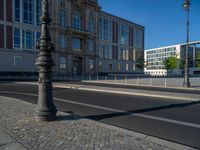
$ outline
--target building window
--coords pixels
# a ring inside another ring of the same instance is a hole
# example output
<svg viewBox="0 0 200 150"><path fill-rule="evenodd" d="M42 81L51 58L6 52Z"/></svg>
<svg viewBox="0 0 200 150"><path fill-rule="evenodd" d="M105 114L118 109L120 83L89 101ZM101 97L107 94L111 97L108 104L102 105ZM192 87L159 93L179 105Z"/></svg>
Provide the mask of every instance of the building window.
<svg viewBox="0 0 200 150"><path fill-rule="evenodd" d="M59 13L59 25L62 27L66 27L66 11L64 10L60 10Z"/></svg>
<svg viewBox="0 0 200 150"><path fill-rule="evenodd" d="M128 61L129 59L129 52L128 48L126 48L122 47L121 49L122 55L122 59Z"/></svg>
<svg viewBox="0 0 200 150"><path fill-rule="evenodd" d="M124 45L128 45L129 37L129 29L127 25L120 24L119 29L119 35L118 39L119 43Z"/></svg>
<svg viewBox="0 0 200 150"><path fill-rule="evenodd" d="M27 30L22 29L21 31L19 28L14 28L13 33L13 48L22 49L20 48L30 50L36 49L34 47L39 39L40 35L40 32L35 32Z"/></svg>
<svg viewBox="0 0 200 150"><path fill-rule="evenodd" d="M42 7L41 4L42 4L41 0L36 0L36 25L40 25L40 20Z"/></svg>
<svg viewBox="0 0 200 150"><path fill-rule="evenodd" d="M93 32L94 30L94 19L92 15L90 17L89 15L88 24L88 30L89 32Z"/></svg>
<svg viewBox="0 0 200 150"><path fill-rule="evenodd" d="M99 71L103 71L103 63L101 62L99 62Z"/></svg>
<svg viewBox="0 0 200 150"><path fill-rule="evenodd" d="M59 37L59 44L60 48L66 48L66 38L64 34L60 34Z"/></svg>
<svg viewBox="0 0 200 150"><path fill-rule="evenodd" d="M101 17L99 19L99 39L103 40L107 40L112 41L112 21L108 19Z"/></svg>
<svg viewBox="0 0 200 150"><path fill-rule="evenodd" d="M20 68L21 66L21 56L14 56L14 67L16 68Z"/></svg>
<svg viewBox="0 0 200 150"><path fill-rule="evenodd" d="M99 44L99 57L102 58L108 59L112 59L112 53L113 55L112 50L112 45L104 44Z"/></svg>
<svg viewBox="0 0 200 150"><path fill-rule="evenodd" d="M32 24L33 24L34 20L34 7L33 2L35 1L31 0L23 0L23 23Z"/></svg>
<svg viewBox="0 0 200 150"><path fill-rule="evenodd" d="M66 70L66 58L64 57L60 57L59 61L60 67L60 69L64 70L65 68Z"/></svg>
<svg viewBox="0 0 200 150"><path fill-rule="evenodd" d="M81 39L79 38L73 38L73 50L76 51L80 51L81 49Z"/></svg>
<svg viewBox="0 0 200 150"><path fill-rule="evenodd" d="M37 48L35 46L37 45L37 41L38 43L40 39L40 34L41 36L40 32L35 32L35 39L34 46L32 46L36 48L35 49Z"/></svg>
<svg viewBox="0 0 200 150"><path fill-rule="evenodd" d="M32 31L26 30L25 33L25 49L31 50L32 48L33 50L33 38L34 40Z"/></svg>
<svg viewBox="0 0 200 150"><path fill-rule="evenodd" d="M121 60L122 58L122 50L119 46L117 53L118 53L117 57L118 55L118 60Z"/></svg>
<svg viewBox="0 0 200 150"><path fill-rule="evenodd" d="M89 71L93 71L94 69L94 60L93 59L89 59Z"/></svg>
<svg viewBox="0 0 200 150"><path fill-rule="evenodd" d="M143 45L142 41L143 39L143 35L142 31L138 30L135 30L134 33L134 46L137 48L142 48L143 46L141 45Z"/></svg>
<svg viewBox="0 0 200 150"><path fill-rule="evenodd" d="M20 43L20 29L18 28L14 28L14 46L13 44L14 48L21 48Z"/></svg>
<svg viewBox="0 0 200 150"><path fill-rule="evenodd" d="M88 41L88 50L92 52L93 50L94 52L94 40L90 39Z"/></svg>
<svg viewBox="0 0 200 150"><path fill-rule="evenodd" d="M135 71L135 63L133 66L133 71Z"/></svg>
<svg viewBox="0 0 200 150"><path fill-rule="evenodd" d="M21 22L28 24L34 24L35 20L36 21L36 25L39 25L40 23L41 10L42 6L41 7L42 3L41 0L14 0L14 21L19 22L23 21ZM21 18L23 19L20 19Z"/></svg>
<svg viewBox="0 0 200 150"><path fill-rule="evenodd" d="M41 36L40 32L36 32L36 42L40 40L40 36Z"/></svg>
<svg viewBox="0 0 200 150"><path fill-rule="evenodd" d="M135 49L132 50L132 56L134 62L136 60L135 55Z"/></svg>
<svg viewBox="0 0 200 150"><path fill-rule="evenodd" d="M80 31L81 27L81 18L79 14L75 14L77 15L73 15L72 18L72 27L75 29L79 29Z"/></svg>
<svg viewBox="0 0 200 150"><path fill-rule="evenodd" d="M119 62L117 65L117 70L120 71L121 71L121 64Z"/></svg>
<svg viewBox="0 0 200 150"><path fill-rule="evenodd" d="M14 0L14 21L19 22L20 22L20 0Z"/></svg>
<svg viewBox="0 0 200 150"><path fill-rule="evenodd" d="M105 54L105 58L108 59L112 59L112 46L110 45L104 45L104 49L105 53L103 54Z"/></svg>
<svg viewBox="0 0 200 150"><path fill-rule="evenodd" d="M129 71L129 64L126 64L126 71Z"/></svg>
<svg viewBox="0 0 200 150"><path fill-rule="evenodd" d="M101 16L99 19L99 39L103 40L103 18Z"/></svg>
<svg viewBox="0 0 200 150"><path fill-rule="evenodd" d="M109 71L112 71L112 64L109 64Z"/></svg>
<svg viewBox="0 0 200 150"><path fill-rule="evenodd" d="M104 55L103 44L99 44L99 58L104 58Z"/></svg>

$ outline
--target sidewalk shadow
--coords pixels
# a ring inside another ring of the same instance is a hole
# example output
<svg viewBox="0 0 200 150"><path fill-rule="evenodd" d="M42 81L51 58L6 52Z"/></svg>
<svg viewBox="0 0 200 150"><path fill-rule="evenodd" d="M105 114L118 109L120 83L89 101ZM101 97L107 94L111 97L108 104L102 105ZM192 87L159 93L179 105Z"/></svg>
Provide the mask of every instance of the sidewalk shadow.
<svg viewBox="0 0 200 150"><path fill-rule="evenodd" d="M68 114L70 115L58 115L56 120L54 121L69 121L78 120L82 118L81 116L76 115L72 114Z"/></svg>
<svg viewBox="0 0 200 150"><path fill-rule="evenodd" d="M105 119L116 117L124 116L129 115L135 114L138 113L143 113L148 112L161 110L166 109L181 108L190 106L200 104L200 101L195 101L195 102L179 103L173 104L157 107L153 107L142 109L129 111L123 112L119 112L106 114L100 115L95 115L83 116L86 118L98 121Z"/></svg>
<svg viewBox="0 0 200 150"><path fill-rule="evenodd" d="M82 119L83 117L79 115L74 114L74 112L72 111L63 111L60 113L58 113L57 119L54 121L70 121Z"/></svg>

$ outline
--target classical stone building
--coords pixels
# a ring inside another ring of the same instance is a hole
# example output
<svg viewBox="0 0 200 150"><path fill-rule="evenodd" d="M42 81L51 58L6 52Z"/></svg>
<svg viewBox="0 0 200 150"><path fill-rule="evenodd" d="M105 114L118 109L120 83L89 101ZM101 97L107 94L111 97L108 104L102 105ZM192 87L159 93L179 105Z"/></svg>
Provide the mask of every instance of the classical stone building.
<svg viewBox="0 0 200 150"><path fill-rule="evenodd" d="M55 50L53 54L55 65L53 68L53 73L66 74L85 74L108 73L135 73L140 70L135 66L137 58L143 57L144 47L144 27L134 23L102 11L97 0L49 0L50 4L50 14L52 21L50 28L51 32L52 41L55 47ZM31 73L36 72L35 63L37 56L37 51L35 46L40 36L39 18L41 14L41 0L0 0L0 73L14 73L18 72L27 73Z"/></svg>

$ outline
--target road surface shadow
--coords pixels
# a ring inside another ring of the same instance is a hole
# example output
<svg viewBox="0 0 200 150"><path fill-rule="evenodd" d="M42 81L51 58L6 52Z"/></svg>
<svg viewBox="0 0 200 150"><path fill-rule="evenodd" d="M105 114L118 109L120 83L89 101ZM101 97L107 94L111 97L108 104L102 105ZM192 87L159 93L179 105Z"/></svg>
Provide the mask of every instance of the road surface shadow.
<svg viewBox="0 0 200 150"><path fill-rule="evenodd" d="M200 101L193 101L195 102L180 103L172 104L158 107L154 107L142 109L129 111L123 112L119 112L106 114L100 115L95 115L83 116L86 118L98 121L105 119L116 117L124 116L129 115L135 114L138 113L143 113L148 112L161 110L166 109L181 108L190 106L200 104Z"/></svg>
<svg viewBox="0 0 200 150"><path fill-rule="evenodd" d="M66 90L66 88L53 87L53 91L64 90Z"/></svg>
<svg viewBox="0 0 200 150"><path fill-rule="evenodd" d="M14 83L14 81L6 81L0 80L0 84L7 84Z"/></svg>

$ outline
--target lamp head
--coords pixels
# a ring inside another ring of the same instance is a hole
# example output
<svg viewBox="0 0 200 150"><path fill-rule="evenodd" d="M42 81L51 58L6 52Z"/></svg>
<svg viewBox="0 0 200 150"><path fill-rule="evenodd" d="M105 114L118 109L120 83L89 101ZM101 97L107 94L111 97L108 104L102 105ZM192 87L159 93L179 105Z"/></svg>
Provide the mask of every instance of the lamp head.
<svg viewBox="0 0 200 150"><path fill-rule="evenodd" d="M190 0L185 0L182 6L184 8L182 9L188 10L190 5Z"/></svg>

